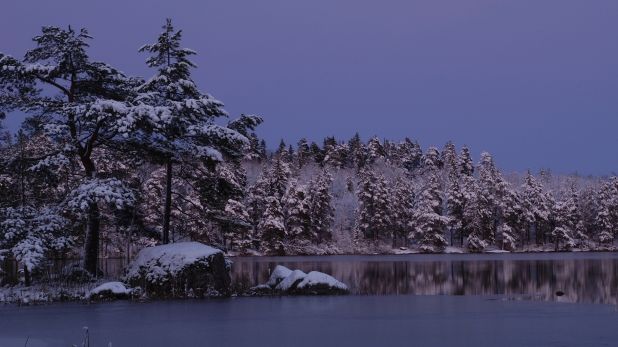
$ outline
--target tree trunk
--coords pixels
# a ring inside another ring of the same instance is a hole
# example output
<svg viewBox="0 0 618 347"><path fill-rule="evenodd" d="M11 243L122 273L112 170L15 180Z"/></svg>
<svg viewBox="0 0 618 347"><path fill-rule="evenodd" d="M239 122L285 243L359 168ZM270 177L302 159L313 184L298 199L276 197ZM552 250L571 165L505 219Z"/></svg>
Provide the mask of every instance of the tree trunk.
<svg viewBox="0 0 618 347"><path fill-rule="evenodd" d="M30 272L26 266L25 265L23 269L24 275L24 283L26 287L29 287L31 284L31 276Z"/></svg>
<svg viewBox="0 0 618 347"><path fill-rule="evenodd" d="M99 247L100 218L98 205L95 203L88 206L87 228L86 233L84 261L84 269L95 276L97 275Z"/></svg>
<svg viewBox="0 0 618 347"><path fill-rule="evenodd" d="M166 164L166 184L165 193L164 216L162 236L162 240L163 244L169 243L170 220L171 216L172 190L172 161L168 160Z"/></svg>
<svg viewBox="0 0 618 347"><path fill-rule="evenodd" d="M87 223L84 254L84 269L94 276L97 276L99 251L100 215L98 205L96 202L88 205L87 218ZM86 176L90 178L96 178L96 168L93 161L88 154L82 154L80 158L85 171Z"/></svg>

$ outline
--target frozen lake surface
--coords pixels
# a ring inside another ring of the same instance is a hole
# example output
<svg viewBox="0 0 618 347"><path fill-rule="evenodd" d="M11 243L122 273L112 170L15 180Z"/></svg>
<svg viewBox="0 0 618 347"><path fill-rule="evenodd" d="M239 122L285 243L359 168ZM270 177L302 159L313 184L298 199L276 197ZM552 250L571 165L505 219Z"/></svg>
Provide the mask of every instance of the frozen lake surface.
<svg viewBox="0 0 618 347"><path fill-rule="evenodd" d="M62 346L81 345L82 327L89 326L92 346L129 346L133 347L210 346L469 346L615 346L618 341L618 313L614 305L606 305L504 300L498 297L460 296L388 296L237 298L216 300L139 303L119 302L104 304L57 304L46 306L24 307L7 306L0 308L0 347L23 346L29 336L28 346Z"/></svg>
<svg viewBox="0 0 618 347"><path fill-rule="evenodd" d="M524 254L358 256L234 258L232 276L236 287L241 288L265 282L271 269L278 264L307 271L318 270L332 274L350 286L353 295L342 297L239 298L141 303L119 302L86 305L77 303L27 307L0 306L0 347L24 346L28 337L28 346L81 346L84 325L90 328L91 346L143 346L147 347L196 346L492 346L618 346L618 253L538 253ZM109 267L118 271L122 266L109 262ZM557 291L565 293L557 297Z"/></svg>

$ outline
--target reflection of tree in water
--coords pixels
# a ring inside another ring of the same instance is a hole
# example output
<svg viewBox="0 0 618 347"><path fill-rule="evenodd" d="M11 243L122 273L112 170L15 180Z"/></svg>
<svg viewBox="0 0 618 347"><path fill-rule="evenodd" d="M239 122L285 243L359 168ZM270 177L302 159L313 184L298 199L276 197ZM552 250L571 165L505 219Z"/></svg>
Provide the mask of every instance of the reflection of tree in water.
<svg viewBox="0 0 618 347"><path fill-rule="evenodd" d="M419 295L503 295L508 298L521 299L558 300L572 302L617 303L618 277L618 259L519 260L413 261L390 261L361 259L340 259L332 261L280 261L286 258L269 261L259 261L237 258L233 266L233 280L237 288L247 288L267 281L270 272L278 263L293 269L300 269L306 272L314 270L325 272L348 284L355 294L368 295L412 294ZM556 297L556 291L564 291L564 296Z"/></svg>

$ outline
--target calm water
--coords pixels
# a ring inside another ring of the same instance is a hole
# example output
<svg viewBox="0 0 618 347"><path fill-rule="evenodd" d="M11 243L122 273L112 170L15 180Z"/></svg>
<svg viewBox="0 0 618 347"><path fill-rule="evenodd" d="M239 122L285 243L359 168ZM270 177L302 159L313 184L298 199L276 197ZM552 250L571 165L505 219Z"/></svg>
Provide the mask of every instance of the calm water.
<svg viewBox="0 0 618 347"><path fill-rule="evenodd" d="M332 274L350 286L354 295L339 297L312 297L236 298L193 301L189 300L145 303L123 302L96 304L56 304L30 307L0 306L0 347L24 346L28 337L28 347L81 345L84 325L90 328L91 346L138 346L157 347L182 346L439 346L618 346L618 310L616 304L618 285L618 253L552 253L536 254L434 255L235 258L231 274L238 289L265 282L271 269L278 264L307 271L318 270ZM108 261L105 266L109 276L120 273L120 262ZM563 291L566 295L557 297L555 291Z"/></svg>
<svg viewBox="0 0 618 347"><path fill-rule="evenodd" d="M91 346L107 346L154 347L197 346L271 347L286 346L354 347L375 346L502 346L616 346L618 339L618 312L613 305L570 304L530 301L506 301L496 297L462 296L398 296L293 297L281 298L237 298L218 300L157 302L144 304L125 302L89 305L81 304L61 304L33 307L0 307L0 347L23 347L27 338L29 347L81 345L82 327L87 325L91 334Z"/></svg>
<svg viewBox="0 0 618 347"><path fill-rule="evenodd" d="M514 299L551 300L574 302L617 304L618 294L618 253L537 253L533 254L491 254L360 256L296 257L269 257L235 258L232 270L233 281L240 289L266 282L270 272L277 264L305 271L317 270L331 274L350 286L353 294L374 295L412 294L417 295L499 295ZM560 298L554 294L559 291L565 292Z"/></svg>

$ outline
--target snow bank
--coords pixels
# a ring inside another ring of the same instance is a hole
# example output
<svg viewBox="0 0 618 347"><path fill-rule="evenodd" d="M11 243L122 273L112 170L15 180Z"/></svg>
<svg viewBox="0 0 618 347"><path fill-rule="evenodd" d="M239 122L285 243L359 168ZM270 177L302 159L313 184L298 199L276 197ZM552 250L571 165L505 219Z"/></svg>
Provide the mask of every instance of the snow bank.
<svg viewBox="0 0 618 347"><path fill-rule="evenodd" d="M124 283L115 281L113 282L107 282L100 285L90 291L87 296L91 298L94 297L111 295L109 296L120 297L127 296L131 294L132 290L126 287Z"/></svg>
<svg viewBox="0 0 618 347"><path fill-rule="evenodd" d="M449 254L461 254L465 253L463 249L459 247L447 246L444 251L444 253Z"/></svg>

